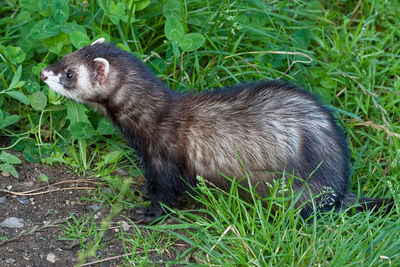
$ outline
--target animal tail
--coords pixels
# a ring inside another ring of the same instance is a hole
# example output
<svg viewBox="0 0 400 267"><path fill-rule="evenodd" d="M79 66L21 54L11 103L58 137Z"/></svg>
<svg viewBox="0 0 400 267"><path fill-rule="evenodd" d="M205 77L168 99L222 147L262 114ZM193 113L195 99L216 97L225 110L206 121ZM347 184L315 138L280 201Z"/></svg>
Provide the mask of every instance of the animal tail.
<svg viewBox="0 0 400 267"><path fill-rule="evenodd" d="M378 198L376 199L363 196L360 196L357 200L357 196L352 192L348 192L345 196L344 200L345 206L350 206L355 204L359 204L356 208L357 211L368 211L373 210L377 212L382 210L384 214L388 213L394 206L394 199L392 198Z"/></svg>

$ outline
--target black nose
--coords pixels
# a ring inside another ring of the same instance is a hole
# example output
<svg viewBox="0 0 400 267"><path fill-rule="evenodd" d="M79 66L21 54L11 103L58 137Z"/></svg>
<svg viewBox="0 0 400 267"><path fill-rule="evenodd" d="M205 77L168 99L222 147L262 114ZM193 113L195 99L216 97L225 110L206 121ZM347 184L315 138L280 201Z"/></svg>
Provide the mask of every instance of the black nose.
<svg viewBox="0 0 400 267"><path fill-rule="evenodd" d="M41 80L45 81L45 79L46 81L48 77L47 76L43 74L43 69L40 73L40 76Z"/></svg>

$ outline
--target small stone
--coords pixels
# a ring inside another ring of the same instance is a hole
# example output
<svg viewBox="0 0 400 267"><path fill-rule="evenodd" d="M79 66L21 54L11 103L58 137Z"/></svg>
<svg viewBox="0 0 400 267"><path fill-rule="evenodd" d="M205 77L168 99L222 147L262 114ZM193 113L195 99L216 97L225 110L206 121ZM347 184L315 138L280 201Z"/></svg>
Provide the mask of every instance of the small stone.
<svg viewBox="0 0 400 267"><path fill-rule="evenodd" d="M8 217L1 223L0 224L1 226L9 228L20 228L24 227L23 219L21 218L12 217Z"/></svg>
<svg viewBox="0 0 400 267"><path fill-rule="evenodd" d="M124 231L125 232L129 231L130 227L131 228L129 224L125 221L120 221L120 222L122 225L122 227Z"/></svg>
<svg viewBox="0 0 400 267"><path fill-rule="evenodd" d="M100 209L102 207L98 204L94 204L89 206L93 211L96 211Z"/></svg>
<svg viewBox="0 0 400 267"><path fill-rule="evenodd" d="M11 258L7 259L6 258L5 263L12 264L13 264L17 261L15 259Z"/></svg>
<svg viewBox="0 0 400 267"><path fill-rule="evenodd" d="M102 213L100 211L95 214L94 215L94 219L97 220L102 217Z"/></svg>
<svg viewBox="0 0 400 267"><path fill-rule="evenodd" d="M10 175L10 173L3 171L2 170L1 175L4 177L9 177Z"/></svg>
<svg viewBox="0 0 400 267"><path fill-rule="evenodd" d="M47 253L46 260L52 263L55 263L56 261L56 257L53 253L49 253L48 255Z"/></svg>
<svg viewBox="0 0 400 267"><path fill-rule="evenodd" d="M7 200L7 198L8 197L4 196L0 198L0 204L4 204Z"/></svg>
<svg viewBox="0 0 400 267"><path fill-rule="evenodd" d="M17 199L21 204L28 205L31 203L29 199L26 197L25 196L21 197L17 198Z"/></svg>
<svg viewBox="0 0 400 267"><path fill-rule="evenodd" d="M23 183L23 187L26 188L31 188L35 185L34 184L32 181L28 181L28 182Z"/></svg>

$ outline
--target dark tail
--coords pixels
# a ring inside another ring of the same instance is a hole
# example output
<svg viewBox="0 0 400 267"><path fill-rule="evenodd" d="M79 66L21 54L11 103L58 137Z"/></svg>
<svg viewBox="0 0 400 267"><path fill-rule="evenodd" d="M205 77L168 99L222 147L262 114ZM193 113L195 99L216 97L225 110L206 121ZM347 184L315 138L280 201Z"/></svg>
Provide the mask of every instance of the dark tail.
<svg viewBox="0 0 400 267"><path fill-rule="evenodd" d="M394 206L394 199L392 198L381 198L375 199L367 197L361 196L357 199L357 197L353 192L349 192L345 197L344 201L345 207L352 206L350 205L358 204L355 209L358 211L368 211L372 210L378 212L383 212L383 214L387 214Z"/></svg>

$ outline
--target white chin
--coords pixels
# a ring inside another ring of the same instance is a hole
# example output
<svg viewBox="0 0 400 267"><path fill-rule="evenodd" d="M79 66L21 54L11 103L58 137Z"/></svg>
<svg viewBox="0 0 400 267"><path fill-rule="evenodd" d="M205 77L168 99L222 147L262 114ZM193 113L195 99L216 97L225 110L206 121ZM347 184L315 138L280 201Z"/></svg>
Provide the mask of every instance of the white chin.
<svg viewBox="0 0 400 267"><path fill-rule="evenodd" d="M60 94L64 95L65 89L58 83L50 81L46 81L46 82L50 88L51 89L56 92Z"/></svg>
<svg viewBox="0 0 400 267"><path fill-rule="evenodd" d="M50 88L51 89L57 93L66 97L74 100L78 102L83 102L73 94L67 90L59 83L51 81L46 81L46 82Z"/></svg>

